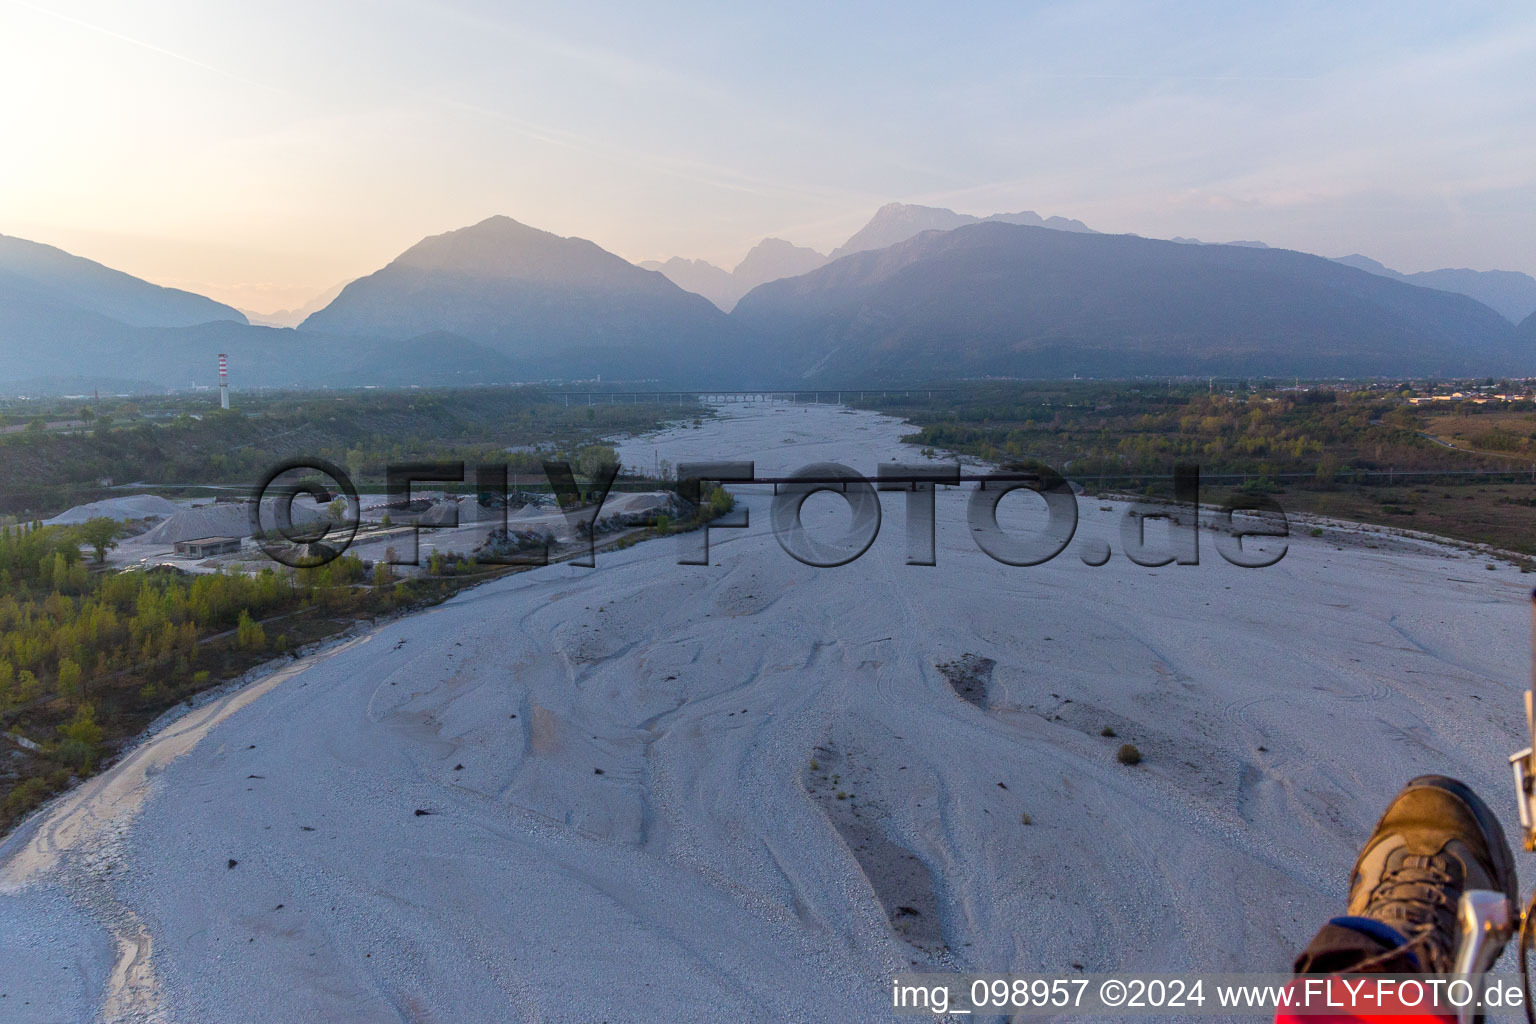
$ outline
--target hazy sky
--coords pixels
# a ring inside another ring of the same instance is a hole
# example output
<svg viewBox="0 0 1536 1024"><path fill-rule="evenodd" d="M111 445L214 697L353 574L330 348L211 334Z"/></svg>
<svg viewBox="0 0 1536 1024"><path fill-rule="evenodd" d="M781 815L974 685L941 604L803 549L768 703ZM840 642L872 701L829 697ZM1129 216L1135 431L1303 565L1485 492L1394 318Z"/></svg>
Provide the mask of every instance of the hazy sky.
<svg viewBox="0 0 1536 1024"><path fill-rule="evenodd" d="M1536 5L1364 2L961 4L624 4L472 2L229 0L0 0L0 232L45 241L147 278L262 311L300 304L332 285L378 268L418 238L501 213L563 235L582 235L632 260L684 255L731 266L765 234L830 250L891 199L981 213L1026 209L1081 218L1098 230L1262 241L1329 255L1360 251L1405 271L1447 266L1536 271Z"/></svg>

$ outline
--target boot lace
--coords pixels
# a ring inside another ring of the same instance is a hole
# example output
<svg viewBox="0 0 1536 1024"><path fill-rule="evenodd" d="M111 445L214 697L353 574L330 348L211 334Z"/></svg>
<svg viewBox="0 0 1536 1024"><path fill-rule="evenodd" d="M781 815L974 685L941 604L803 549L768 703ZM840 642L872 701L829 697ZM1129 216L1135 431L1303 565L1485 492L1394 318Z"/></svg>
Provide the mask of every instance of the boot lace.
<svg viewBox="0 0 1536 1024"><path fill-rule="evenodd" d="M1402 945L1370 958L1352 969L1358 971L1392 958L1409 949L1422 948L1432 959L1443 962L1424 966L1446 969L1452 957L1451 943L1455 927L1455 909L1451 899L1461 880L1446 868L1440 857L1408 855L1401 863L1385 872L1367 900L1366 911L1370 917L1397 925L1407 940Z"/></svg>

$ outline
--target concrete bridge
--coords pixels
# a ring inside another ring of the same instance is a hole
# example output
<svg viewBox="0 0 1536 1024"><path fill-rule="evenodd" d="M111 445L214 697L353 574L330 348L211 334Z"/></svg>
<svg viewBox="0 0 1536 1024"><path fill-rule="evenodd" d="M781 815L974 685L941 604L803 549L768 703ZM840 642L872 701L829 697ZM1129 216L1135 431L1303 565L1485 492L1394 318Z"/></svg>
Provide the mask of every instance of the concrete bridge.
<svg viewBox="0 0 1536 1024"><path fill-rule="evenodd" d="M643 391L553 391L550 395L563 399L565 405L582 404L674 403L680 405L689 400L712 404L747 402L802 404L843 404L845 400L862 400L868 396L905 396L921 395L930 398L934 395L953 392L954 388L908 388L854 387L841 389L778 389Z"/></svg>

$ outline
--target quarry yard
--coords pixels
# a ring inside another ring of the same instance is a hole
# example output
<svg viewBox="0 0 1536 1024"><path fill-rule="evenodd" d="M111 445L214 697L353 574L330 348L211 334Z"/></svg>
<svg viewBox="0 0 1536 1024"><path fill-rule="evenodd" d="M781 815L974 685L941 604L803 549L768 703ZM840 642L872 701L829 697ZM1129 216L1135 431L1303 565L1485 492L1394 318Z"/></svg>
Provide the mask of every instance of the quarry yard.
<svg viewBox="0 0 1536 1024"><path fill-rule="evenodd" d="M49 520L46 525L71 525L98 515L135 524L106 556L106 563L117 568L167 566L189 573L228 572L258 572L274 564L250 533L250 501L199 502L183 499L179 505L152 493L77 506ZM477 553L504 527L514 536L539 534L548 537L556 557L573 550L581 551L586 539L573 531L571 518L553 505L529 504L506 511L505 522L499 509L479 507L472 495L455 500L437 492L428 501L424 514L393 508L399 523L387 524L380 521L389 511L386 495L361 495L363 528L352 537L345 551L369 563L394 559L400 563L394 571L402 575L414 574L436 552L458 557ZM608 541L657 512L672 511L669 492L612 492L607 495L595 519L599 542ZM292 517L296 529L310 530L329 515L306 495L293 502ZM228 541L232 550L211 557L179 550L178 544L208 540ZM275 526L274 501L263 501L260 521L266 529ZM458 520L455 526L434 526L414 533L408 522L418 514L425 525ZM336 537L346 531L338 526Z"/></svg>
<svg viewBox="0 0 1536 1024"><path fill-rule="evenodd" d="M1003 565L980 551L966 522L967 486L936 494L937 566L906 565L905 494L883 493L881 535L860 559L834 569L794 561L769 532L770 487L734 487L751 527L709 531L710 565L677 564L693 533L598 553L596 569L557 564L509 576L267 668L168 720L114 766L46 806L0 844L0 1018L15 1022L476 1021L862 1021L887 1019L895 972L1283 971L1321 921L1340 912L1354 854L1388 798L1413 774L1443 772L1473 784L1515 833L1507 758L1524 738L1529 575L1461 547L1332 524L1294 528L1284 560L1263 570L1228 565L1202 530L1200 565L1136 566L1120 550L1121 503L1083 495L1073 544L1047 565ZM765 476L836 460L872 477L879 463L921 461L897 419L830 406L757 403L724 406L716 419L622 442L623 463L752 460ZM818 494L805 504L807 528L832 534L847 517L840 498ZM1113 549L1102 568L1078 557L1099 541ZM1027 496L1008 499L1006 521L1024 523ZM1128 742L1144 759L1132 767L1115 758Z"/></svg>

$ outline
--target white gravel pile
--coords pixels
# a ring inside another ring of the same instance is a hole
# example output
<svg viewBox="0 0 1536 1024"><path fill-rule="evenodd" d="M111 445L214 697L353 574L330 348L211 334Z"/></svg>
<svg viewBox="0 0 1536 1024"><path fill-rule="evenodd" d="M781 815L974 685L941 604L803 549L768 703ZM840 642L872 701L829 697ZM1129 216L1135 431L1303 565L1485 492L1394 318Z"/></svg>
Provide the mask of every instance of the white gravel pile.
<svg viewBox="0 0 1536 1024"><path fill-rule="evenodd" d="M222 502L191 508L181 509L146 533L140 540L145 545L169 545L182 541L214 537L247 537L252 535L249 519L251 504L247 502ZM320 511L302 501L295 501L292 506L292 520L297 525L315 521L323 515ZM274 501L263 502L261 521L264 525L275 526Z"/></svg>
<svg viewBox="0 0 1536 1024"><path fill-rule="evenodd" d="M83 523L92 518L102 517L122 521L171 516L181 511L183 507L156 495L142 494L107 499L76 506L46 521L43 525L75 525Z"/></svg>

